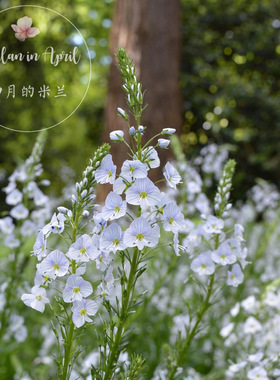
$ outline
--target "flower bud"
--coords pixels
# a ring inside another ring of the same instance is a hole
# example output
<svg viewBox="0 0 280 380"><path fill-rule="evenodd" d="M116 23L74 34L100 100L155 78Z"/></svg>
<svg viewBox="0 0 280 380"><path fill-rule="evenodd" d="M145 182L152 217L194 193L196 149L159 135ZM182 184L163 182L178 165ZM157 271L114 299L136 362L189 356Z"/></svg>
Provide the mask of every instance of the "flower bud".
<svg viewBox="0 0 280 380"><path fill-rule="evenodd" d="M128 120L128 116L126 112L122 108L118 107L117 109L118 115L122 117L123 119Z"/></svg>
<svg viewBox="0 0 280 380"><path fill-rule="evenodd" d="M115 130L110 133L110 139L113 141L119 142L123 141L124 132L120 130Z"/></svg>
<svg viewBox="0 0 280 380"><path fill-rule="evenodd" d="M176 131L176 129L172 128L164 128L161 133L161 134L165 135L163 134L171 135L175 133Z"/></svg>
<svg viewBox="0 0 280 380"><path fill-rule="evenodd" d="M134 136L136 133L135 127L133 125L129 130L129 132L130 136Z"/></svg>
<svg viewBox="0 0 280 380"><path fill-rule="evenodd" d="M158 145L162 148L167 148L169 146L170 142L170 140L164 139L158 139Z"/></svg>
<svg viewBox="0 0 280 380"><path fill-rule="evenodd" d="M60 206L61 207L57 207L58 211L63 214L66 214L68 210L67 208Z"/></svg>

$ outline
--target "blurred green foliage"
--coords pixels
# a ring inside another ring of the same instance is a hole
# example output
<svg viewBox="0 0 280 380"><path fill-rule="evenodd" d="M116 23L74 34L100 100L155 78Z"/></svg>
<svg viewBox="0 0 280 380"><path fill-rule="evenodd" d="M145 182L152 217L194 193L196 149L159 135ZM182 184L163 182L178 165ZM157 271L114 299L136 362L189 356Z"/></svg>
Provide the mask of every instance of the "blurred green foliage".
<svg viewBox="0 0 280 380"><path fill-rule="evenodd" d="M182 20L183 48L181 81L184 104L184 126L181 138L187 154L195 154L205 144L211 142L232 144L233 150L232 156L237 162L237 173L235 181L235 195L239 198L244 196L248 188L252 186L256 177L262 177L280 185L280 159L278 144L280 136L279 78L280 70L279 60L280 54L280 3L275 0L254 1L238 0L182 0ZM108 55L108 40L114 0L99 2L91 0L50 0L39 3L63 14L77 26L87 41L92 55L92 85L82 105L74 115L61 125L50 130L44 158L44 166L56 193L61 189L63 180L67 181L67 177L71 170L62 169L64 166L71 167L74 173L79 173L92 150L100 141L107 84L107 76L110 59ZM8 175L12 172L18 162L27 158L37 134L26 135L1 129L0 152L1 167ZM23 4L18 0L0 0L1 8ZM24 117L25 121L33 115L26 113ZM35 0L28 4L37 4Z"/></svg>
<svg viewBox="0 0 280 380"><path fill-rule="evenodd" d="M93 151L94 147L98 145L102 128L102 118L107 86L107 74L110 61L108 54L108 36L110 28L112 15L112 0L98 2L91 0L64 0L58 1L51 0L40 2L40 6L45 6L62 14L74 23L80 31L87 42L90 50L92 67L92 81L86 97L79 109L67 120L58 126L49 130L47 142L43 158L43 163L45 171L52 184L52 188L57 195L71 174L79 173L82 169ZM1 172L0 181L5 181L3 177L12 173L18 163L26 159L29 155L37 135L37 133L30 134L14 132L1 128L0 151ZM51 120L55 111L55 119L60 120L73 111L73 103L69 102L64 109L50 109L49 114L43 113ZM40 124L40 114L35 115L36 107L23 110L22 117L25 123L34 122L34 118L38 118ZM10 1L2 0L0 4L0 9L24 4L24 2L17 0ZM78 72L69 72L69 82L74 86L77 81ZM55 45L59 44L59 37L63 46L65 35L64 31L55 36ZM62 65L56 68L59 78L59 70L65 79L65 73ZM12 31L5 38L10 38L19 44ZM46 38L46 46L52 45L52 35ZM0 105L0 112L6 112L2 101ZM23 43L36 44L36 38ZM27 3L37 5L38 1L33 0ZM46 76L49 74L43 71L39 76ZM2 74L1 81L6 81ZM42 78L38 78L41 84ZM3 39L1 46L5 43ZM67 171L67 167L72 169Z"/></svg>
<svg viewBox="0 0 280 380"><path fill-rule="evenodd" d="M233 156L237 161L236 190L234 194L238 197L243 197L249 187L253 184L256 177L262 177L280 185L280 157L279 153L280 119L279 97L280 93L280 2L275 0L252 1L242 0L183 0L183 36L182 83L184 103L184 128L182 139L188 153L191 151L195 152L203 145L212 141L219 143L232 143L236 148Z"/></svg>

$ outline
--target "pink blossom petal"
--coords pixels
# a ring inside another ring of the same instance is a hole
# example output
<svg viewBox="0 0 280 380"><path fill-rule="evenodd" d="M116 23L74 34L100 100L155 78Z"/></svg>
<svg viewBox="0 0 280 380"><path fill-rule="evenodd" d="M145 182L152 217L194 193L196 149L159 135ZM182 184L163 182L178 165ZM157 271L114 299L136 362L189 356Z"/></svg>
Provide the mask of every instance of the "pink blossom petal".
<svg viewBox="0 0 280 380"><path fill-rule="evenodd" d="M20 32L18 31L21 30L21 28L14 24L11 25L12 29L16 32Z"/></svg>
<svg viewBox="0 0 280 380"><path fill-rule="evenodd" d="M26 37L25 33L19 33L21 34L17 33L16 32L15 36L18 40L23 41L25 41Z"/></svg>
<svg viewBox="0 0 280 380"><path fill-rule="evenodd" d="M32 19L26 16L23 17L19 19L18 18L17 25L20 27L24 29L26 29L30 27L31 27L32 23Z"/></svg>
<svg viewBox="0 0 280 380"><path fill-rule="evenodd" d="M39 34L40 32L40 30L39 29L35 27L30 27L32 28L28 28L27 32L26 30L27 37L32 38Z"/></svg>

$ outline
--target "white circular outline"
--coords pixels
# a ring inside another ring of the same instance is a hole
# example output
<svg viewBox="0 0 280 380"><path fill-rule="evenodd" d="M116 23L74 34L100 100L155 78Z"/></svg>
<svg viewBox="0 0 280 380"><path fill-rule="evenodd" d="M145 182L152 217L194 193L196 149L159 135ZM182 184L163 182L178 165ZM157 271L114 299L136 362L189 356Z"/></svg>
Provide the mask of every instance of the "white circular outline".
<svg viewBox="0 0 280 380"><path fill-rule="evenodd" d="M72 25L80 35L82 38L86 47L88 54L89 64L90 68L89 73L89 78L87 87L84 95L77 107L74 110L74 111L61 121L49 127L37 130L31 131L22 131L10 128L0 124L0 127L14 132L25 133L36 133L53 128L61 124L73 115L81 105L85 98L88 92L90 86L92 75L92 67L89 48L83 36L77 27L66 17L58 12L46 7L41 6L37 5L18 5L1 10L0 13L16 8L27 7L32 7L44 9L52 12L62 17Z"/></svg>

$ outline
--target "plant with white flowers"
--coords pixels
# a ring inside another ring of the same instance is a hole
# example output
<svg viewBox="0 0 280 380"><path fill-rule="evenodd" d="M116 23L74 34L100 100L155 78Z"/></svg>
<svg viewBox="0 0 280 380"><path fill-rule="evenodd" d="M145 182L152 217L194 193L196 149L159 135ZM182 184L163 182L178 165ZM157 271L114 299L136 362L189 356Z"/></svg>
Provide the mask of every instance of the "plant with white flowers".
<svg viewBox="0 0 280 380"><path fill-rule="evenodd" d="M235 167L235 161L229 160L226 164L220 180L215 198L215 203L214 207L215 215L209 215L190 231L188 235L183 240L181 245L177 242L177 255L181 252L187 253L191 260L191 269L196 275L195 280L200 286L204 295L203 301L198 310L194 311L190 306L186 307L188 317L188 321L182 325L185 333L179 332L175 348L169 348L169 357L167 361L168 377L170 380L175 378L182 370L181 365L196 336L200 331L205 315L217 297L220 289L226 284L230 286L236 287L242 283L244 278L243 270L248 263L246 260L247 250L243 245L244 241L243 234L243 228L240 224L236 224L233 231L226 227L225 220L229 215L229 211L232 206L229 202L232 179Z"/></svg>
<svg viewBox="0 0 280 380"><path fill-rule="evenodd" d="M16 297L16 293L21 284L22 279L22 275L29 261L30 256L25 254L25 245L28 238L35 235L38 229L42 227L49 216L49 206L48 197L42 192L41 187L49 185L49 181L39 179L43 171L40 161L46 139L46 132L41 132L38 136L30 157L21 165L13 173L8 179L8 184L3 190L6 194L6 203L11 210L2 214L6 215L0 219L0 239L3 246L8 250L9 254L2 260L0 274L1 283L0 292L0 340L5 339L7 349L7 342L10 338L12 334L18 342L28 335L22 319L24 318L20 317L21 325L19 328L20 334L12 326L16 316L15 314L17 302L15 302ZM13 330L13 335L8 329Z"/></svg>
<svg viewBox="0 0 280 380"><path fill-rule="evenodd" d="M137 293L137 281L144 272L151 253L158 250L161 228L171 234L175 234L184 227L184 218L178 206L165 195L148 177L149 171L160 166L160 162L156 148L166 148L170 141L166 139L158 139L156 146L152 145L153 140L160 136L168 136L176 131L171 128L167 128L143 145L142 139L146 128L141 125L141 115L145 108L141 86L135 75L135 69L122 48L117 55L121 73L125 83L123 87L127 95L127 101L130 111L136 122L136 127L130 127L128 114L119 107L118 114L128 123L131 140L130 145L124 140L124 131L115 131L110 134L112 142L123 143L129 147L130 159L126 160L118 172L106 145L99 149L83 174L82 182L76 184L76 194L72 194L72 210L60 206L49 223L39 231L32 253L39 259L34 286L29 294L23 294L22 299L25 304L41 312L49 302L59 322L60 332L54 327L59 347L59 354L56 360L58 367L58 378L62 380L69 379L75 360L80 352L78 341L81 334L80 328L93 319L102 303L107 314L103 322L103 334L99 336L101 349L99 363L92 371L92 379L113 379L121 368L119 358L124 349L124 340L127 334L128 320L139 304L142 295ZM112 184L112 190L106 198L104 207L99 211L94 204L94 188L96 184ZM167 185L174 189L181 181L181 176L169 162L163 170ZM98 270L104 273L100 276L100 283L85 280L87 264L95 263ZM132 378L145 364L143 358L134 356L127 374ZM61 236L64 243L56 249L52 242L53 236ZM50 301L50 296L56 289L56 296ZM114 266L114 261L119 262L119 267Z"/></svg>

